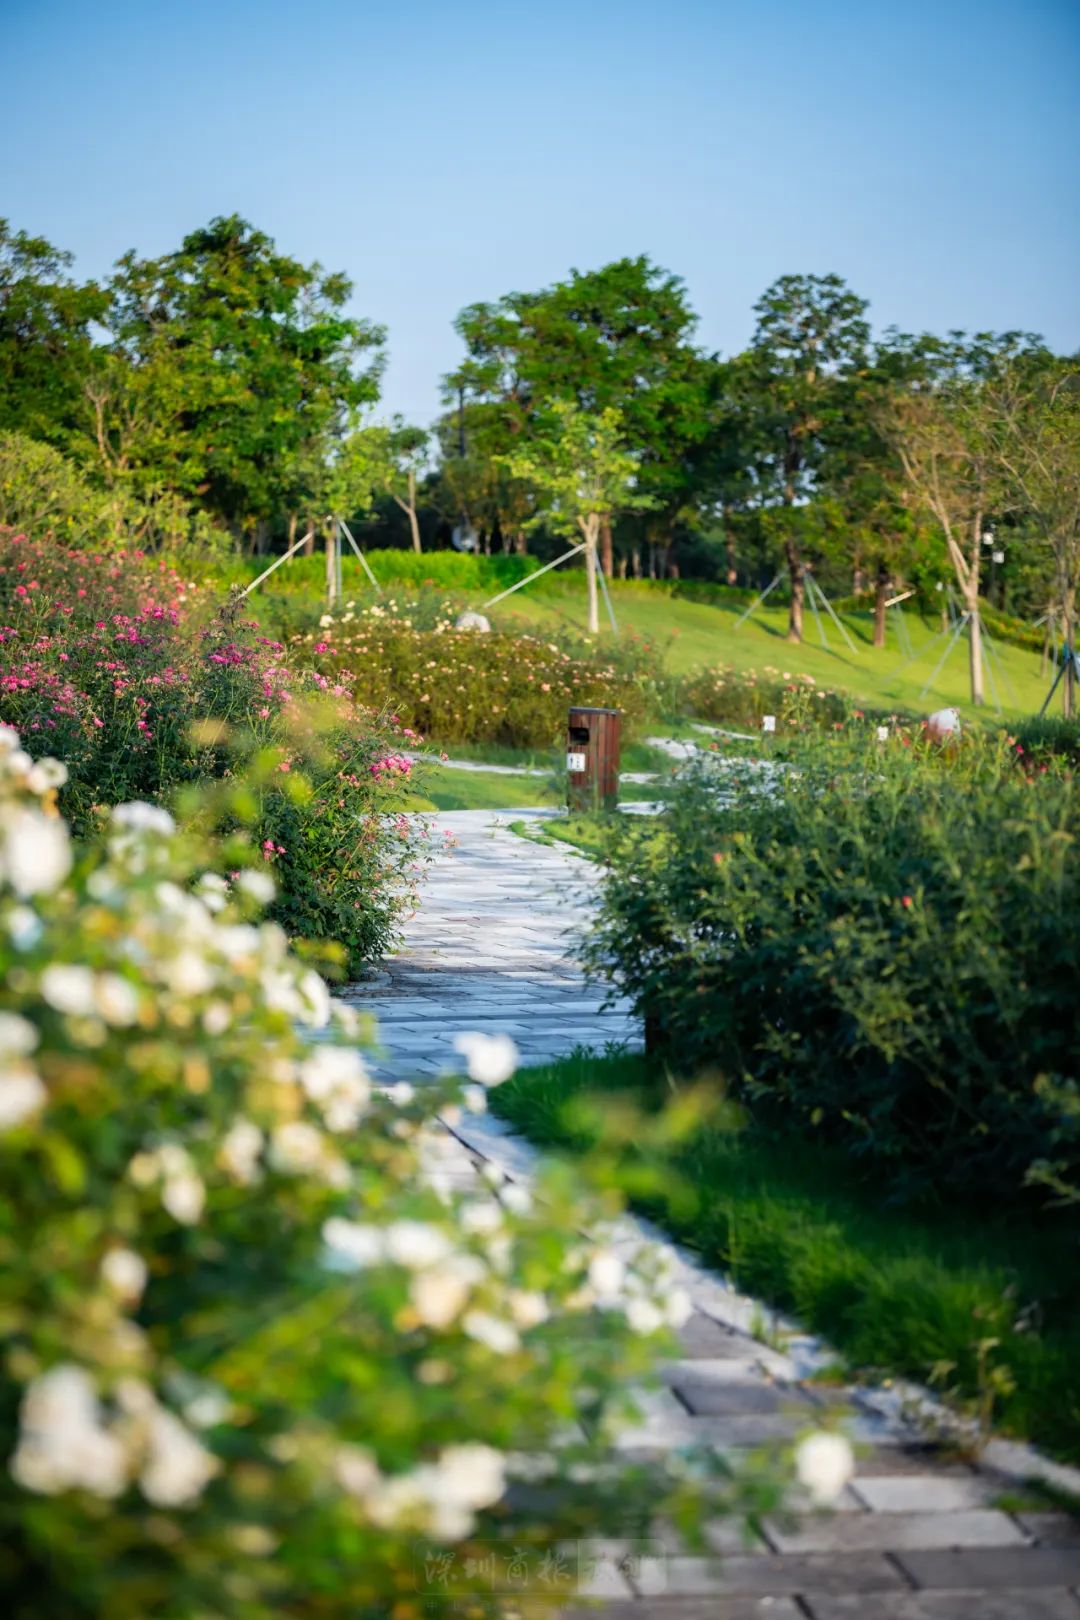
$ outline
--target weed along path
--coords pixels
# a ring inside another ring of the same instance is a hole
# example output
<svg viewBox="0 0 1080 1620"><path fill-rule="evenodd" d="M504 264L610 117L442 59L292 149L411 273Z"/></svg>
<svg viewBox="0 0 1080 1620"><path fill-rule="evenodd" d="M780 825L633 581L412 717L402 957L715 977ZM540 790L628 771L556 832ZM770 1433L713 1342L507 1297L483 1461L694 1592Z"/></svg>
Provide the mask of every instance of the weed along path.
<svg viewBox="0 0 1080 1620"><path fill-rule="evenodd" d="M719 1525L714 1545L720 1559L686 1555L671 1544L604 1543L592 1549L582 1595L607 1601L599 1609L565 1608L562 1620L598 1613L619 1620L1080 1620L1080 1524L1024 1487L1033 1475L1077 1493L1080 1473L1045 1463L1026 1447L992 1442L978 1464L944 1457L924 1442L925 1424L913 1426L903 1410L913 1391L827 1388L813 1376L835 1359L828 1348L733 1289L643 1221L626 1216L614 1243L629 1255L644 1241L662 1243L692 1305L677 1358L663 1370L663 1387L639 1396L640 1423L617 1443L643 1460L694 1444L736 1454L763 1446L782 1446L839 1418L858 1448L857 1467L834 1512L764 1521L749 1544L732 1538L730 1524ZM376 981L344 990L345 999L377 1016L383 1052L374 1068L382 1080L419 1079L461 1067L453 1038L468 1031L511 1035L525 1067L617 1041L639 1046L641 1031L628 1006L602 1007L603 995L587 983L573 956L574 940L594 899L596 871L568 848L526 842L506 827L508 817L540 820L546 812L460 812L438 817L454 839L436 861L400 950ZM456 1184L529 1182L536 1151L498 1118L473 1114L449 1127L446 1146Z"/></svg>

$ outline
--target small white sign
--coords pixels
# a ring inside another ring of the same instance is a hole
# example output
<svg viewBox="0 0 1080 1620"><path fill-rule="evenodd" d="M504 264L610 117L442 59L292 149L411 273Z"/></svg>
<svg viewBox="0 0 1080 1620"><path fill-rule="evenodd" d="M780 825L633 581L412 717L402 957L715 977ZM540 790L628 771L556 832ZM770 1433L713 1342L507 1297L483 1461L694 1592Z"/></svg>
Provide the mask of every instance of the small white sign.
<svg viewBox="0 0 1080 1620"><path fill-rule="evenodd" d="M1003 551L999 550L995 550L992 554L992 559L995 564L1003 564L1005 560L1005 555Z"/></svg>
<svg viewBox="0 0 1080 1620"><path fill-rule="evenodd" d="M776 717L773 715L764 715L762 718L762 728L764 732L769 733L775 732L776 726Z"/></svg>
<svg viewBox="0 0 1080 1620"><path fill-rule="evenodd" d="M877 728L877 740L883 742L888 740L889 736L889 727L880 724Z"/></svg>
<svg viewBox="0 0 1080 1620"><path fill-rule="evenodd" d="M586 755L582 752L568 752L566 757L567 761L567 771L570 773L581 773L585 771L586 765Z"/></svg>

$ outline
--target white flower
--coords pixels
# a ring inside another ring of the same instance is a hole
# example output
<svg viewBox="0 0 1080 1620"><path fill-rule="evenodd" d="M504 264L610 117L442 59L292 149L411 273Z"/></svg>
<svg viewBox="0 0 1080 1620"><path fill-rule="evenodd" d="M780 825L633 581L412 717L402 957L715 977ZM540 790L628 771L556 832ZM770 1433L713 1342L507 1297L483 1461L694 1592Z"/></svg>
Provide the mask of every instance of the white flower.
<svg viewBox="0 0 1080 1620"><path fill-rule="evenodd" d="M340 1486L351 1495L362 1497L375 1488L380 1479L379 1469L372 1453L365 1448L352 1445L346 1445L339 1448L334 1459L334 1474Z"/></svg>
<svg viewBox="0 0 1080 1620"><path fill-rule="evenodd" d="M460 1206L458 1213L459 1223L465 1232L475 1235L488 1235L498 1230L503 1221L503 1212L498 1202L491 1198L469 1200Z"/></svg>
<svg viewBox="0 0 1080 1620"><path fill-rule="evenodd" d="M512 1039L504 1034L489 1036L479 1032L465 1032L454 1037L454 1049L465 1057L469 1079L486 1086L500 1085L512 1076L518 1065L519 1052Z"/></svg>
<svg viewBox="0 0 1080 1620"><path fill-rule="evenodd" d="M442 1269L422 1272L415 1275L410 1284L410 1300L424 1326L439 1330L444 1329L459 1316L468 1299L471 1277L459 1269L451 1270Z"/></svg>
<svg viewBox="0 0 1080 1620"><path fill-rule="evenodd" d="M258 1163L265 1140L262 1130L250 1121L240 1118L232 1124L222 1140L219 1155L220 1160L229 1175L241 1185L251 1185L259 1179L260 1171Z"/></svg>
<svg viewBox="0 0 1080 1620"><path fill-rule="evenodd" d="M331 997L325 982L319 974L310 968L299 979L297 988L304 1004L300 1015L312 1028L324 1028L331 1018Z"/></svg>
<svg viewBox="0 0 1080 1620"><path fill-rule="evenodd" d="M94 976L88 967L75 964L55 963L49 965L43 972L40 983L40 991L45 1001L57 1011L78 1016L88 1016L94 1013L96 1006Z"/></svg>
<svg viewBox="0 0 1080 1620"><path fill-rule="evenodd" d="M320 628L328 628L332 626L334 622L334 617L330 614L323 614L320 618L319 622Z"/></svg>
<svg viewBox="0 0 1080 1620"><path fill-rule="evenodd" d="M162 1205L175 1220L184 1225L193 1225L200 1219L205 1203L205 1188L199 1176L193 1170L189 1169L166 1177L161 1196Z"/></svg>
<svg viewBox="0 0 1080 1620"><path fill-rule="evenodd" d="M855 1472L855 1462L851 1445L843 1435L825 1432L816 1432L803 1438L795 1447L795 1464L797 1477L816 1504L825 1505L835 1501Z"/></svg>
<svg viewBox="0 0 1080 1620"><path fill-rule="evenodd" d="M679 1285L669 1290L664 1304L664 1313L667 1326L677 1329L684 1325L693 1312L692 1300L687 1290Z"/></svg>
<svg viewBox="0 0 1080 1620"><path fill-rule="evenodd" d="M332 1018L341 1028L346 1035L353 1037L357 1035L360 1025L359 1015L353 1007L340 1001L331 1000L330 1009Z"/></svg>
<svg viewBox="0 0 1080 1620"><path fill-rule="evenodd" d="M485 1345L497 1354L508 1354L520 1347L520 1337L512 1324L487 1312L474 1310L467 1313L462 1320L462 1326L467 1335Z"/></svg>
<svg viewBox="0 0 1080 1620"><path fill-rule="evenodd" d="M370 1081L360 1055L354 1049L326 1045L319 1047L299 1066L299 1079L308 1096L319 1105L328 1126L336 1132L355 1129L370 1099L371 1090Z"/></svg>
<svg viewBox="0 0 1080 1620"><path fill-rule="evenodd" d="M324 1156L324 1141L320 1132L310 1123L303 1121L289 1121L275 1127L271 1139L270 1158L274 1167L288 1173L308 1173L321 1168Z"/></svg>
<svg viewBox="0 0 1080 1620"><path fill-rule="evenodd" d="M322 1229L323 1240L331 1251L333 1261L339 1265L343 1263L347 1269L357 1269L382 1262L385 1258L385 1244L382 1231L378 1228L353 1222L335 1215L325 1222Z"/></svg>
<svg viewBox="0 0 1080 1620"><path fill-rule="evenodd" d="M214 982L214 976L205 958L192 949L185 949L163 964L162 978L168 989L180 997L197 996L209 990Z"/></svg>
<svg viewBox="0 0 1080 1620"><path fill-rule="evenodd" d="M175 1415L156 1403L147 1423L148 1456L139 1476L139 1484L145 1496L156 1505L163 1507L178 1507L192 1504L219 1468L217 1460Z"/></svg>
<svg viewBox="0 0 1080 1620"><path fill-rule="evenodd" d="M139 1255L128 1249L116 1248L109 1250L101 1263L101 1274L108 1287L123 1300L133 1302L139 1299L146 1286L148 1273L146 1264Z"/></svg>
<svg viewBox="0 0 1080 1620"><path fill-rule="evenodd" d="M466 1107L470 1111L476 1113L484 1113L487 1108L487 1095L483 1086L475 1084L464 1086L462 1093L462 1097Z"/></svg>
<svg viewBox="0 0 1080 1620"><path fill-rule="evenodd" d="M43 926L39 917L28 906L16 906L9 911L6 918L7 931L15 948L19 950L31 949L38 941L43 933Z"/></svg>
<svg viewBox="0 0 1080 1620"><path fill-rule="evenodd" d="M211 1385L207 1385L186 1402L183 1413L190 1423L199 1428L214 1427L226 1421L232 1409L229 1400L221 1390Z"/></svg>
<svg viewBox="0 0 1080 1620"><path fill-rule="evenodd" d="M407 1082L402 1081L387 1087L385 1093L386 1097L397 1106L402 1107L412 1102L415 1096L415 1091L413 1086Z"/></svg>
<svg viewBox="0 0 1080 1620"><path fill-rule="evenodd" d="M7 725L0 725L0 755L8 755L19 748L20 739L18 731Z"/></svg>
<svg viewBox="0 0 1080 1620"><path fill-rule="evenodd" d="M530 1290L511 1290L506 1297L514 1321L520 1328L527 1329L548 1320L550 1313L547 1301L542 1293Z"/></svg>
<svg viewBox="0 0 1080 1620"><path fill-rule="evenodd" d="M225 1002L212 1002L205 1009L202 1016L203 1027L207 1034L216 1037L224 1033L229 1027L232 1021L232 1010Z"/></svg>
<svg viewBox="0 0 1080 1620"><path fill-rule="evenodd" d="M26 1062L17 1062L9 1066L0 1066L0 1132L16 1128L39 1111L47 1102L47 1093L44 1085L37 1073Z"/></svg>
<svg viewBox="0 0 1080 1620"><path fill-rule="evenodd" d="M274 899L276 892L276 885L268 873L256 870L244 870L236 881L236 887L260 904L267 905Z"/></svg>
<svg viewBox="0 0 1080 1620"><path fill-rule="evenodd" d="M512 1213L524 1216L531 1212L533 1205L533 1200L530 1191L523 1185L519 1183L512 1183L504 1188L501 1194L503 1206Z"/></svg>
<svg viewBox="0 0 1080 1620"><path fill-rule="evenodd" d="M105 1428L93 1381L84 1368L63 1362L34 1380L26 1390L20 1408L20 1438L10 1466L15 1480L25 1489L45 1494L57 1494L65 1490L80 1488L104 1498L114 1498L122 1492L127 1480L127 1456L119 1439Z"/></svg>
<svg viewBox="0 0 1080 1620"><path fill-rule="evenodd" d="M45 757L32 766L27 776L27 786L33 793L43 794L51 789L62 787L68 780L69 775L67 767L61 762L51 757Z"/></svg>
<svg viewBox="0 0 1080 1620"><path fill-rule="evenodd" d="M0 830L0 872L18 895L24 897L53 891L67 875L72 865L72 853L66 824L55 817L48 817L34 809L19 807L6 812Z"/></svg>
<svg viewBox="0 0 1080 1620"><path fill-rule="evenodd" d="M97 1010L108 1024L117 1027L129 1027L137 1021L139 1009L139 1000L137 992L127 980L116 974L107 973L99 976L96 982L94 996Z"/></svg>
<svg viewBox="0 0 1080 1620"><path fill-rule="evenodd" d="M602 1303L611 1303L618 1299L622 1292L626 1275L625 1265L619 1256L608 1250L600 1249L591 1258L588 1269L589 1282L598 1300Z"/></svg>
<svg viewBox="0 0 1080 1620"><path fill-rule="evenodd" d="M425 1222L403 1219L392 1223L384 1230L387 1256L396 1263L411 1269L421 1270L436 1265L448 1258L452 1251L450 1239L437 1228Z"/></svg>
<svg viewBox="0 0 1080 1620"><path fill-rule="evenodd" d="M34 1051L38 1043L38 1035L32 1024L21 1015L0 1010L0 1058L12 1056L25 1056Z"/></svg>
<svg viewBox="0 0 1080 1620"><path fill-rule="evenodd" d="M440 1499L451 1506L469 1510L482 1509L499 1500L505 1491L505 1459L501 1452L483 1443L469 1442L445 1448L441 1453L436 1466L437 1478L436 1484Z"/></svg>
<svg viewBox="0 0 1080 1620"><path fill-rule="evenodd" d="M656 1304L647 1299L638 1297L631 1300L625 1305L625 1315L628 1325L635 1331L642 1334L651 1334L657 1332L664 1324L664 1315Z"/></svg>
<svg viewBox="0 0 1080 1620"><path fill-rule="evenodd" d="M414 1524L419 1527L427 1522L430 1499L423 1480L417 1473L401 1474L379 1482L378 1487L365 1496L365 1507L372 1522L381 1528L395 1528L402 1525Z"/></svg>
<svg viewBox="0 0 1080 1620"><path fill-rule="evenodd" d="M135 832L153 832L166 836L175 831L175 822L171 814L159 806L142 801L134 801L114 807L110 819L114 826Z"/></svg>

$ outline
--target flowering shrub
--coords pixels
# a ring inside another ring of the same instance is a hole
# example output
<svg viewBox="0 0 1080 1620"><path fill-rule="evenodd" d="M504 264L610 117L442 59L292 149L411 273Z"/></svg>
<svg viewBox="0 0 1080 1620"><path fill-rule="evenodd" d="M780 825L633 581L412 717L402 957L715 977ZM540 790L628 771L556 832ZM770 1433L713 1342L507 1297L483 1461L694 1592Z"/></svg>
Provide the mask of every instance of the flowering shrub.
<svg viewBox="0 0 1080 1620"><path fill-rule="evenodd" d="M132 798L163 799L182 786L224 775L242 757L261 756L257 813L259 839L279 879L276 915L296 936L340 942L350 971L385 952L423 864L426 829L395 814L412 770L400 749L421 739L355 703L347 685L315 671L290 669L282 646L263 636L232 607L212 619L191 609L194 592L172 568L140 558L54 551L12 536L0 549L0 599L5 602L0 634L0 718L50 747L68 766L61 806L80 835L91 828L97 808Z"/></svg>
<svg viewBox="0 0 1080 1620"><path fill-rule="evenodd" d="M77 851L55 809L64 768L48 758L34 764L8 730L0 731L0 1096L0 1302L7 1350L0 1366L0 1578L9 1614L104 1619L305 1616L352 1620L420 1613L426 1558L453 1553L455 1583L481 1586L470 1613L503 1612L477 1568L490 1553L543 1548L612 1526L642 1534L653 1512L688 1517L702 1491L685 1476L613 1464L609 1448L627 1380L639 1379L687 1302L666 1280L659 1256L616 1254L602 1234L615 1205L581 1197L579 1176L552 1170L532 1196L494 1176L458 1190L450 1136L432 1122L431 1107L453 1110L446 1089L374 1091L356 1046L355 1019L289 951L282 929L259 918L273 882L236 840L210 870L208 849L160 808L137 802L115 808L100 838ZM496 1083L513 1067L509 1042L473 1037L467 1056L476 1081ZM719 1473L715 1506L768 1506L770 1492ZM471 1084L464 1103L483 1107L483 1085Z"/></svg>
<svg viewBox="0 0 1080 1620"><path fill-rule="evenodd" d="M686 1071L713 1069L764 1114L842 1139L902 1187L967 1186L1015 1196L1026 1178L1075 1185L1080 1168L1080 1055L1078 802L1075 777L1061 764L1028 770L1022 745L973 737L943 752L914 734L864 746L816 742L773 779L770 790L723 801L708 770L688 774L659 827L627 827L613 851L590 960L632 997L646 1018L653 1045L672 1054Z"/></svg>
<svg viewBox="0 0 1080 1620"><path fill-rule="evenodd" d="M564 738L568 707L581 704L620 708L630 731L642 721L650 701L655 656L646 645L631 639L620 645L579 642L568 646L533 635L453 631L449 603L421 630L415 604L394 599L361 608L346 606L339 616L324 615L318 631L296 639L293 645L321 669L349 676L359 697L376 708L388 704L414 728L443 742L496 742L525 747L547 747Z"/></svg>
<svg viewBox="0 0 1080 1620"><path fill-rule="evenodd" d="M765 665L760 671L725 668L696 671L678 681L675 703L682 712L707 722L760 728L763 715L774 714L781 732L832 728L848 719L853 710L849 697L818 686L813 677L805 674L790 674Z"/></svg>

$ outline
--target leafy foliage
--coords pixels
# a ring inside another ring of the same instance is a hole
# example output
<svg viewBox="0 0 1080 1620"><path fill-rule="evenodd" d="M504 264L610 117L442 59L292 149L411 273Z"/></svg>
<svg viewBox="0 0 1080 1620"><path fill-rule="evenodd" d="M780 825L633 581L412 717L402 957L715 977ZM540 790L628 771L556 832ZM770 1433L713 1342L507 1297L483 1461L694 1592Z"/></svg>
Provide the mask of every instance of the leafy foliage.
<svg viewBox="0 0 1080 1620"><path fill-rule="evenodd" d="M904 734L863 750L813 749L731 801L734 766L722 777L691 773L660 826L627 829L611 855L602 915L589 945L590 962L631 996L646 1019L651 1041L685 1072L712 1070L764 1115L843 1141L900 1188L931 1187L937 1178L1015 1198L1032 1172L1050 1165L1060 1180L1075 1179L1080 1166L1078 1121L1064 1104L1078 1084L1077 805L1075 777L1051 759L1033 767L1022 746L971 741L946 758Z"/></svg>
<svg viewBox="0 0 1080 1620"><path fill-rule="evenodd" d="M489 1183L457 1190L455 1145L428 1110L458 1106L455 1087L375 1094L356 1046L359 1023L288 950L282 930L259 917L268 884L242 837L217 850L146 803L115 808L100 837L75 851L54 808L62 766L29 758L6 730L0 733L0 1145L5 1193L0 1222L6 1352L0 1376L2 1589L13 1620L140 1620L149 1612L175 1620L211 1613L265 1620L282 1613L359 1620L415 1610L426 1557L442 1560L479 1615L512 1611L468 1562L526 1547L539 1556L566 1539L649 1522L654 1512L693 1521L703 1487L611 1460L627 1381L641 1379L686 1307L654 1253L613 1269L606 1231L617 1203L580 1192L582 1177L552 1170L532 1199ZM718 1470L715 1509L770 1506L770 1486L727 1482Z"/></svg>
<svg viewBox="0 0 1080 1620"><path fill-rule="evenodd" d="M35 740L46 739L68 766L62 806L80 834L91 829L98 808L134 798L167 801L182 784L219 777L249 757L263 760L256 825L265 858L279 878L278 916L295 935L336 945L350 970L386 952L424 859L426 828L393 815L413 771L409 760L397 771L382 770L381 761L400 758L403 740L397 725L355 703L347 686L309 669L290 670L283 649L230 609L217 613L172 567L120 552L107 555L60 551L13 536L0 550L0 601L5 605L4 669L0 676L0 715Z"/></svg>
<svg viewBox="0 0 1080 1620"><path fill-rule="evenodd" d="M452 630L454 605L423 597L413 601L393 599L323 617L321 628L296 642L318 669L336 672L355 684L356 694L374 708L387 706L413 729L440 742L498 742L524 747L548 747L564 739L568 706L582 704L621 708L630 731L642 721L653 695L659 666L654 649L640 638L625 638L598 648L587 639L556 641L532 636Z"/></svg>

